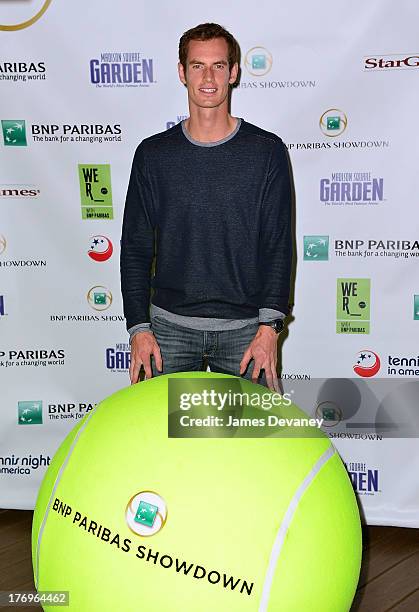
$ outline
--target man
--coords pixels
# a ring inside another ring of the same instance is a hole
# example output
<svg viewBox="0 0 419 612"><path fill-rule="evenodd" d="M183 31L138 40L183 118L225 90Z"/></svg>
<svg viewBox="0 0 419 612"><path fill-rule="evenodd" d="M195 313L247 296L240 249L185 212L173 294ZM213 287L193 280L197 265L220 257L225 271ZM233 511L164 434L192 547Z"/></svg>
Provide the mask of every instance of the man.
<svg viewBox="0 0 419 612"><path fill-rule="evenodd" d="M288 310L291 261L291 195L289 170L285 147L279 137L231 115L229 111L229 93L239 74L239 47L232 35L218 24L202 24L182 34L179 46L179 78L187 88L190 117L180 124L144 140L135 152L125 207L121 246L121 281L125 315L131 342L130 380L137 383L142 366L147 378L164 373L203 369L206 359L212 371L241 375L279 391L276 368L278 335ZM152 262L156 253L155 272L150 284ZM151 284L153 291L150 308Z"/></svg>

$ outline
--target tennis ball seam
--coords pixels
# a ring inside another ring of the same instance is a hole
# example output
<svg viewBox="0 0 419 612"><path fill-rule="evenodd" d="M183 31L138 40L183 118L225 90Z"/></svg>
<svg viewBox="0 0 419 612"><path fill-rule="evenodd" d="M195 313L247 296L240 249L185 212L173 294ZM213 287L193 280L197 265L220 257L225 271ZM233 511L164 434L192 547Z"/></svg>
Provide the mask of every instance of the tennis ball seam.
<svg viewBox="0 0 419 612"><path fill-rule="evenodd" d="M34 569L34 577L35 587L38 588L39 580L39 569L40 547L45 526L56 490L74 449L82 433L86 428L93 415L99 406L96 406L88 416L84 424L78 431L58 472L51 493L37 537L37 547L35 559L36 565Z"/></svg>
<svg viewBox="0 0 419 612"><path fill-rule="evenodd" d="M319 458L298 487L289 503L280 525L273 544L265 576L260 604L259 608L259 612L265 612L268 608L271 589L278 560L282 550L286 535L300 501L306 491L316 476L327 462L335 455L335 448L331 445Z"/></svg>

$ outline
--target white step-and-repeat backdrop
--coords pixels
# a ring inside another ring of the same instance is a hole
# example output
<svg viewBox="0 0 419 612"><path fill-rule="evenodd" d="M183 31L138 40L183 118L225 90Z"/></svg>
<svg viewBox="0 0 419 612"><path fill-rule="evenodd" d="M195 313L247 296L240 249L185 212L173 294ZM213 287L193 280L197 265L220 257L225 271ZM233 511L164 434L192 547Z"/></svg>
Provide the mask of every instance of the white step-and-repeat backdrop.
<svg viewBox="0 0 419 612"><path fill-rule="evenodd" d="M1 390L0 423L0 507L32 509L45 468L68 430L103 398L128 384L129 354L119 284L119 244L124 200L133 153L140 139L173 126L187 115L186 91L177 79L177 42L184 30L204 21L216 21L230 29L240 42L242 53L242 79L232 96L232 113L280 135L288 147L294 174L296 198L296 277L293 316L282 352L284 386L307 398L300 405L325 419L325 428L344 459L368 523L419 527L419 457L418 430L419 234L417 160L418 123L416 119L419 57L417 34L419 7L415 2L321 0L317 2L210 2L210 9L195 2L64 2L57 0L3 1L0 7L0 362Z"/></svg>

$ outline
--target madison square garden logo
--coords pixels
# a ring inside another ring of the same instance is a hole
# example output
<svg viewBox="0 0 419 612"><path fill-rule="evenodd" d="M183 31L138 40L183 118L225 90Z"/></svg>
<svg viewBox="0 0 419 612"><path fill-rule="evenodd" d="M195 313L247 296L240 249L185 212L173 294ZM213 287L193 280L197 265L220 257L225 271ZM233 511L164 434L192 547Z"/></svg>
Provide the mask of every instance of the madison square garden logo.
<svg viewBox="0 0 419 612"><path fill-rule="evenodd" d="M384 201L384 177L376 177L370 172L348 172L332 172L329 177L324 177L320 179L320 201L327 205L377 205Z"/></svg>
<svg viewBox="0 0 419 612"><path fill-rule="evenodd" d="M154 78L154 60L151 58L146 58L139 52L115 52L113 53L101 53L99 57L91 59L89 64L90 70L90 82L98 87L147 87L155 83Z"/></svg>
<svg viewBox="0 0 419 612"><path fill-rule="evenodd" d="M107 370L114 372L128 372L130 365L130 345L126 343L119 343L112 347L106 347L106 366Z"/></svg>
<svg viewBox="0 0 419 612"><path fill-rule="evenodd" d="M245 67L249 74L256 76L263 76L267 74L271 69L273 62L273 58L270 52L266 48L262 47L252 47L246 54L244 62Z"/></svg>
<svg viewBox="0 0 419 612"><path fill-rule="evenodd" d="M26 127L25 120L1 120L2 131L3 137L3 141L5 146L27 146L26 131Z"/></svg>
<svg viewBox="0 0 419 612"><path fill-rule="evenodd" d="M112 303L112 294L108 288L101 286L93 286L88 292L87 296L87 300L89 304L94 310L101 311L108 309Z"/></svg>
<svg viewBox="0 0 419 612"><path fill-rule="evenodd" d="M379 488L379 469L370 469L365 462L347 462L345 465L353 487L357 494L370 495L381 492Z"/></svg>
<svg viewBox="0 0 419 612"><path fill-rule="evenodd" d="M304 261L328 261L329 257L329 236L321 236L318 235L314 236L304 236Z"/></svg>
<svg viewBox="0 0 419 612"><path fill-rule="evenodd" d="M368 334L370 330L370 279L361 279L351 278L347 279L341 278L337 278L337 313L336 332L341 333Z"/></svg>
<svg viewBox="0 0 419 612"><path fill-rule="evenodd" d="M18 425L28 425L41 424L43 423L42 416L42 401L18 401Z"/></svg>
<svg viewBox="0 0 419 612"><path fill-rule="evenodd" d="M4 316L6 315L5 310L4 296L2 295L0 295L0 316Z"/></svg>
<svg viewBox="0 0 419 612"><path fill-rule="evenodd" d="M79 164L78 168L79 176L81 203L82 219L113 219L113 211L110 164L88 164L90 165Z"/></svg>
<svg viewBox="0 0 419 612"><path fill-rule="evenodd" d="M134 495L129 501L126 508L125 515L126 522L130 530L134 533L143 537L151 536L159 532L165 524L167 519L167 505L163 498L156 493L151 491L143 491Z"/></svg>
<svg viewBox="0 0 419 612"><path fill-rule="evenodd" d="M336 137L341 135L345 131L348 122L346 114L342 111L338 109L333 108L324 112L320 118L319 124L321 130L324 135L331 137Z"/></svg>

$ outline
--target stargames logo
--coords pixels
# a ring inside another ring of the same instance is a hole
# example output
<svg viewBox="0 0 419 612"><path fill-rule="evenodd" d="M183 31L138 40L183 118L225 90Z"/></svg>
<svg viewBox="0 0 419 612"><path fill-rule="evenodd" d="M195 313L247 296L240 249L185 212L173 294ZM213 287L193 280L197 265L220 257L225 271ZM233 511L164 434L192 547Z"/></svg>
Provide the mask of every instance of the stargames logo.
<svg viewBox="0 0 419 612"><path fill-rule="evenodd" d="M329 236L304 236L304 261L327 261L329 253Z"/></svg>
<svg viewBox="0 0 419 612"><path fill-rule="evenodd" d="M23 29L29 27L39 20L46 11L53 0L31 0L23 3L10 0L6 1L1 1L0 20L0 31L14 31ZM4 24L5 20L8 23Z"/></svg>
<svg viewBox="0 0 419 612"><path fill-rule="evenodd" d="M126 508L125 515L126 522L131 531L138 535L145 536L151 536L159 532L165 524L167 519L167 505L163 498L156 493L151 491L143 491L134 495L129 501Z"/></svg>
<svg viewBox="0 0 419 612"><path fill-rule="evenodd" d="M2 129L4 145L7 146L27 146L26 129L25 120L1 120Z"/></svg>
<svg viewBox="0 0 419 612"><path fill-rule="evenodd" d="M376 69L380 70L399 69L414 69L419 67L419 54L400 54L380 55L364 57L364 71L370 71Z"/></svg>
<svg viewBox="0 0 419 612"><path fill-rule="evenodd" d="M361 333L368 334L370 330L370 279L363 279L347 278L349 279L337 278L337 314L336 333Z"/></svg>
<svg viewBox="0 0 419 612"><path fill-rule="evenodd" d="M79 173L82 219L113 219L113 210L111 182L110 164L79 164L78 169Z"/></svg>
<svg viewBox="0 0 419 612"><path fill-rule="evenodd" d="M273 62L273 58L270 52L266 48L262 47L254 47L247 51L245 58L244 63L246 69L251 75L256 76L264 76L271 70Z"/></svg>
<svg viewBox="0 0 419 612"><path fill-rule="evenodd" d="M320 128L324 135L331 137L335 137L341 135L347 127L348 120L346 114L342 111L338 109L333 108L324 112L320 118L319 124Z"/></svg>

